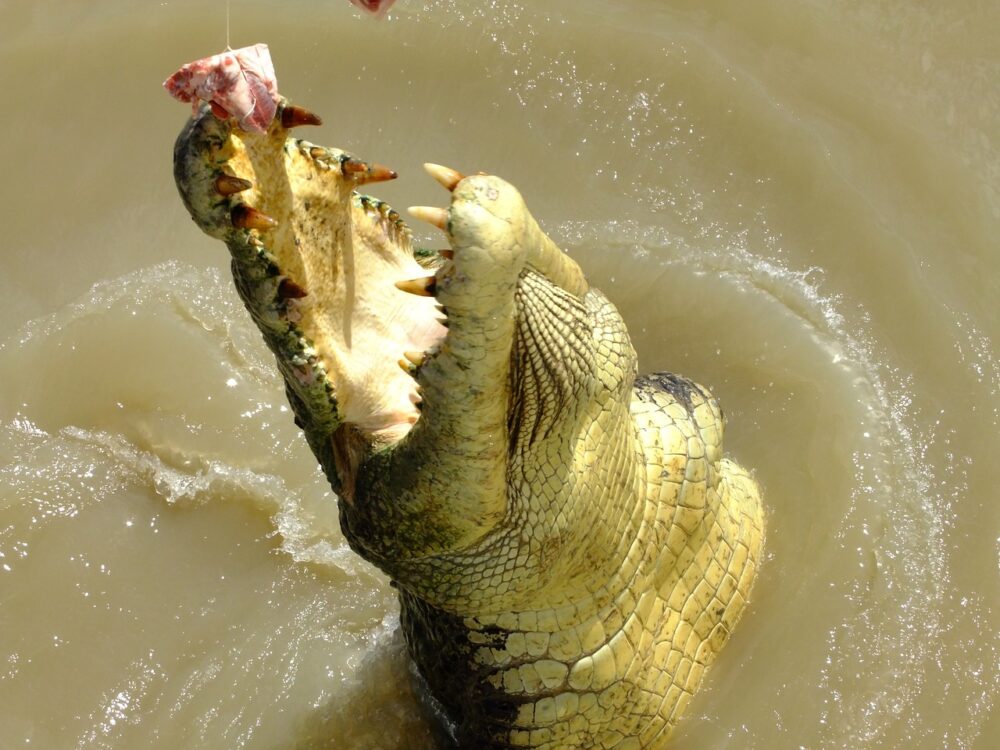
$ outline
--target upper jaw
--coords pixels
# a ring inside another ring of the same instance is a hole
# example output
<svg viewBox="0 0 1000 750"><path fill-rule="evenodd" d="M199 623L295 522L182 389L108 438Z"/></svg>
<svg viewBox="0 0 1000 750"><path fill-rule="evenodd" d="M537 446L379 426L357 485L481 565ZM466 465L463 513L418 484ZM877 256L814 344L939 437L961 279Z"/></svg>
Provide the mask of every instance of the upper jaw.
<svg viewBox="0 0 1000 750"><path fill-rule="evenodd" d="M339 149L324 148L290 136L291 127L319 124L317 116L281 100L274 118L264 134L242 131L203 107L182 132L175 147L175 176L180 193L194 220L203 231L226 242L233 257L236 287L278 360L299 422L310 432L329 437L342 423L350 423L376 442L393 442L405 435L418 416L416 385L397 363L403 352L430 350L447 333L433 299L404 293L394 283L428 273L415 259L405 223L384 202L356 194L355 187L396 177L391 169L356 159Z"/></svg>
<svg viewBox="0 0 1000 750"><path fill-rule="evenodd" d="M290 136L291 128L318 124L318 117L281 99L266 133L245 132L203 107L179 136L175 149L175 176L183 199L199 228L229 245L237 289L277 359L296 418L335 487L350 501L358 465L372 452L420 433L411 453L418 458L443 440L464 474L473 459L497 468L506 461L508 372L516 317L514 294L521 273L533 271L580 299L589 289L580 268L541 231L517 190L496 176L468 176L430 164L428 172L450 192L447 209L411 208L412 213L447 232L450 250L414 255L407 226L385 203L354 192L362 184L395 178L393 170ZM492 467L483 478L484 486L494 482Z"/></svg>
<svg viewBox="0 0 1000 750"><path fill-rule="evenodd" d="M396 176L389 170L290 136L290 128L315 123L315 117L283 100L265 133L243 132L203 107L179 136L175 150L175 173L181 194L198 227L229 245L236 288L275 355L298 424L342 501L341 516L350 542L393 575L417 585L405 563L471 547L501 526L508 512L508 461L518 428L512 415L513 349L519 326L518 288L529 281L548 286L531 299L542 309L537 324L557 338L550 354L559 356L563 330L586 349L590 329L580 308L589 288L578 266L541 231L516 189L495 175L467 176L429 164L428 171L449 192L448 208L415 208L412 213L446 232L449 250L414 254L406 225L384 202L356 194L359 185Z"/></svg>

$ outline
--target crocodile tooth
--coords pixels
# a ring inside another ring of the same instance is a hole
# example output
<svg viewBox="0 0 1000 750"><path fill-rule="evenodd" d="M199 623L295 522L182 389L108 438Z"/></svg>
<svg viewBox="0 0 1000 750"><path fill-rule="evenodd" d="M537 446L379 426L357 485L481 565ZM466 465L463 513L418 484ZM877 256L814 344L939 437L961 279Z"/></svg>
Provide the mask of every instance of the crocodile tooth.
<svg viewBox="0 0 1000 750"><path fill-rule="evenodd" d="M369 215L374 215L377 211L377 206L371 197L362 194L358 199L364 211Z"/></svg>
<svg viewBox="0 0 1000 750"><path fill-rule="evenodd" d="M289 129L304 125L309 125L318 126L322 124L322 119L317 115L302 107L294 105L288 105L282 110L281 117L281 123L284 128Z"/></svg>
<svg viewBox="0 0 1000 750"><path fill-rule="evenodd" d="M231 218L233 225L239 228L263 230L275 227L278 223L275 219L260 211L244 204L237 204L231 211Z"/></svg>
<svg viewBox="0 0 1000 750"><path fill-rule="evenodd" d="M423 165L426 172L449 191L453 191L458 184L465 176L453 169L432 163L426 163Z"/></svg>
<svg viewBox="0 0 1000 750"><path fill-rule="evenodd" d="M368 171L368 164L361 160L351 157L344 159L341 165L342 172L345 176L357 174Z"/></svg>
<svg viewBox="0 0 1000 750"><path fill-rule="evenodd" d="M383 165L375 163L370 164L355 158L351 157L344 160L341 165L342 174L346 177L352 177L360 184L365 184L396 179L398 175L395 171Z"/></svg>
<svg viewBox="0 0 1000 750"><path fill-rule="evenodd" d="M425 277L395 282L395 286L402 291L419 296L423 296L427 297L436 295L436 278L434 275Z"/></svg>
<svg viewBox="0 0 1000 750"><path fill-rule="evenodd" d="M280 299L299 299L308 295L308 292L300 285L288 278L283 278L279 283L277 292Z"/></svg>
<svg viewBox="0 0 1000 750"><path fill-rule="evenodd" d="M412 376L414 373L415 369L414 365L404 358L400 358L397 362L398 366L406 373Z"/></svg>
<svg viewBox="0 0 1000 750"><path fill-rule="evenodd" d="M361 184L386 181L396 179L398 176L397 172L383 165L375 163L370 165L368 175L364 175L357 181Z"/></svg>
<svg viewBox="0 0 1000 750"><path fill-rule="evenodd" d="M447 310L444 305L439 304L435 304L436 315L433 317L443 328L450 328L450 322L448 316Z"/></svg>
<svg viewBox="0 0 1000 750"><path fill-rule="evenodd" d="M248 180L224 173L218 176L215 181L215 187L217 192L224 196L229 196L249 189L254 185Z"/></svg>
<svg viewBox="0 0 1000 750"><path fill-rule="evenodd" d="M403 356L416 367L422 365L426 358L426 354L424 352L416 351L404 351Z"/></svg>
<svg viewBox="0 0 1000 750"><path fill-rule="evenodd" d="M419 206L408 207L408 212L416 219L424 221L433 225L444 231L447 231L448 223L448 210L443 208Z"/></svg>

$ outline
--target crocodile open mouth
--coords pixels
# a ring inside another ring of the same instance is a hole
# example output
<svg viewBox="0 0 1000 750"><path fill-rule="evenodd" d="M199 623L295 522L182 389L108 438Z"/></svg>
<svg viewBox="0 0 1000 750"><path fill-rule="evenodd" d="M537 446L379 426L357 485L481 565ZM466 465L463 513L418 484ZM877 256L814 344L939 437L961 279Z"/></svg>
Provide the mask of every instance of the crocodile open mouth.
<svg viewBox="0 0 1000 750"><path fill-rule="evenodd" d="M758 487L744 470L721 456L723 416L710 392L668 373L636 378L636 358L624 322L609 300L588 284L581 268L540 229L516 188L493 174L462 175L430 164L429 173L448 190L448 208L411 208L411 214L444 230L450 250L414 252L406 226L385 203L355 193L357 186L395 177L393 171L290 136L289 128L319 122L317 117L282 100L264 132L245 132L203 106L180 135L175 148L175 175L182 197L200 229L227 242L236 288L276 358L297 421L338 496L341 528L351 547L385 571L401 590L401 622L410 652L433 692L460 723L462 747L639 747L639 736L656 743L669 731L742 612L760 557L763 523ZM561 696L571 699L565 716L559 716Z"/></svg>
<svg viewBox="0 0 1000 750"><path fill-rule="evenodd" d="M235 284L285 371L290 393L309 404L308 413L316 413L316 400L330 399L327 412L378 442L396 442L418 420L420 395L408 368L441 341L447 332L445 314L433 297L431 272L447 258L434 251L413 251L408 227L385 202L354 192L362 184L396 178L396 173L380 165L365 163L338 149L326 148L289 135L291 127L319 123L319 117L282 101L266 134L246 132L215 116L204 106L177 140L174 170L185 202L203 230L226 241L232 253Z"/></svg>

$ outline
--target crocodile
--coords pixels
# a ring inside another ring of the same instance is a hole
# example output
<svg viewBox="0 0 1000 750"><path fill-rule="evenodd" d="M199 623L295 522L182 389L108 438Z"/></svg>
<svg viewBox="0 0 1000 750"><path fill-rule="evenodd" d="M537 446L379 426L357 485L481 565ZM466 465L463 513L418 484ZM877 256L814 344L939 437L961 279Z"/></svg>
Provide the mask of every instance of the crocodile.
<svg viewBox="0 0 1000 750"><path fill-rule="evenodd" d="M295 418L337 496L342 530L352 549L382 569L399 592L401 626L410 653L431 694L450 718L454 740L462 748L661 748L742 614L761 559L764 523L759 487L746 471L722 455L724 414L706 387L667 372L637 376L637 357L619 312L540 228L514 186L494 175L425 165L450 196L447 208L414 207L409 212L444 231L447 249L414 249L410 231L396 211L357 189L397 175L386 167L292 136L291 129L321 123L318 116L281 98L272 122L263 134L244 130L204 106L187 123L175 144L174 170L181 197L199 228L228 245L236 289L276 359Z"/></svg>

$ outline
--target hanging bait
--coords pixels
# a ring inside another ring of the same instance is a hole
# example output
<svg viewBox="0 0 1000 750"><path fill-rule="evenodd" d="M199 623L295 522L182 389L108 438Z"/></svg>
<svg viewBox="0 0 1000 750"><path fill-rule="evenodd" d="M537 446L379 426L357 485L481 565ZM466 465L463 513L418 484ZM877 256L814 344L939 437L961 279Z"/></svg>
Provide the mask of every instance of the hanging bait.
<svg viewBox="0 0 1000 750"><path fill-rule="evenodd" d="M273 118L279 98L275 73L267 44L260 43L252 46L224 52L186 64L164 82L165 89L178 100L192 103L194 112L198 110L201 101L209 102L214 114L221 119L235 118L244 130L265 133Z"/></svg>

